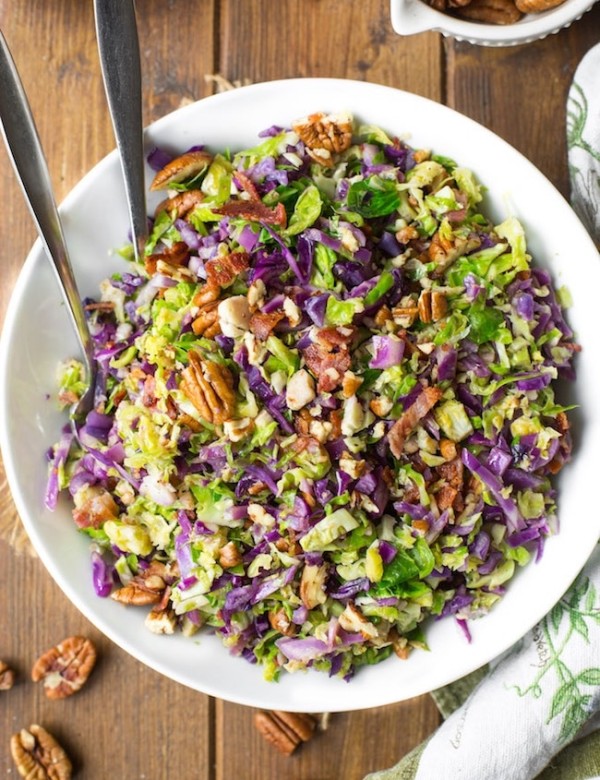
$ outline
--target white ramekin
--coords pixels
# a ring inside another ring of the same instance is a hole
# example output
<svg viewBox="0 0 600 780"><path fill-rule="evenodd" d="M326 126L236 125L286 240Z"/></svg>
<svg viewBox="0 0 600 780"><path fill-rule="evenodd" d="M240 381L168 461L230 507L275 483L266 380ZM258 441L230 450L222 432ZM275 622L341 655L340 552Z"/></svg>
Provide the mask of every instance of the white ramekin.
<svg viewBox="0 0 600 780"><path fill-rule="evenodd" d="M391 0L391 20L394 31L400 35L410 35L427 31L434 31L461 41L487 46L510 46L527 43L557 32L578 19L593 6L596 0L566 0L560 5L543 13L524 16L519 22L508 25L495 25L476 22L458 18L436 10L427 4L426 0Z"/></svg>

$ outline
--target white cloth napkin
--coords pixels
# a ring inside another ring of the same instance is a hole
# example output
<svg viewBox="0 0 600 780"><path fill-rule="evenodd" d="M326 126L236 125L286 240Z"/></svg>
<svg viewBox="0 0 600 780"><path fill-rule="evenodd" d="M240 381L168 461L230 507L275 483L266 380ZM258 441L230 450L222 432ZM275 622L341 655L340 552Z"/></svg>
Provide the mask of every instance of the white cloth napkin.
<svg viewBox="0 0 600 780"><path fill-rule="evenodd" d="M567 101L567 137L569 164L571 179L571 204L598 245L600 245L600 44L597 44L583 59L576 71Z"/></svg>
<svg viewBox="0 0 600 780"><path fill-rule="evenodd" d="M367 780L529 780L538 776L568 744L600 727L600 546L562 600L518 643L490 664L486 673L463 703L445 720L432 737L391 769L369 774ZM583 59L574 76L567 103L567 132L572 204L594 239L600 246L600 47L598 43ZM551 776L565 780L600 777L600 753L596 736L590 747L594 755L579 755L566 772Z"/></svg>

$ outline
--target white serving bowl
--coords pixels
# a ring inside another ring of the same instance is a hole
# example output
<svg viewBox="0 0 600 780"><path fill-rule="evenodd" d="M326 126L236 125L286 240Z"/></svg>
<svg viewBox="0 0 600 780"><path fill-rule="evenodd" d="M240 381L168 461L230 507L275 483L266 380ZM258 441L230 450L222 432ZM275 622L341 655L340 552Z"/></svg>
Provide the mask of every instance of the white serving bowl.
<svg viewBox="0 0 600 780"><path fill-rule="evenodd" d="M428 5L427 0L391 0L391 20L394 31L400 35L410 35L427 31L437 32L457 40L485 46L510 46L529 43L557 32L577 20L595 4L596 0L567 0L557 7L538 14L528 14L515 24L503 25L486 24L459 18L439 11Z"/></svg>
<svg viewBox="0 0 600 780"><path fill-rule="evenodd" d="M264 682L260 668L230 655L217 638L201 631L195 638L155 636L144 627L145 609L128 608L93 593L87 539L77 533L66 498L54 513L45 510L46 450L57 440L66 419L54 402L56 364L77 352L77 344L50 265L38 241L31 250L12 295L0 344L0 439L7 475L17 508L41 560L68 597L97 628L140 661L172 679L210 695L253 706L294 711L346 711L382 705L429 692L480 667L517 641L556 603L584 565L600 535L600 514L597 510L597 446L600 439L600 406L597 402L597 368L600 363L600 341L597 337L597 292L600 288L600 265L594 245L573 211L549 181L517 151L486 129L454 111L419 96L363 82L320 79L300 79L259 84L207 98L164 117L146 130L146 149L159 145L176 153L201 142L214 149L239 149L255 144L258 132L274 124L283 125L314 111L351 111L358 121L380 125L417 147L432 149L471 168L489 189L484 210L498 223L510 213L522 219L535 262L550 269L558 285L567 284L575 301L569 319L584 350L579 357L575 399L580 405L575 457L559 479L560 534L548 540L541 562L524 567L510 584L506 596L488 615L471 623L473 641L469 645L453 619L437 621L425 627L430 651L414 651L406 662L391 658L378 665L362 669L350 683L314 672L283 675L280 683ZM125 265L111 250L124 244L128 231L127 211L118 158L114 152L97 165L72 191L60 208L81 295L96 295L100 280Z"/></svg>

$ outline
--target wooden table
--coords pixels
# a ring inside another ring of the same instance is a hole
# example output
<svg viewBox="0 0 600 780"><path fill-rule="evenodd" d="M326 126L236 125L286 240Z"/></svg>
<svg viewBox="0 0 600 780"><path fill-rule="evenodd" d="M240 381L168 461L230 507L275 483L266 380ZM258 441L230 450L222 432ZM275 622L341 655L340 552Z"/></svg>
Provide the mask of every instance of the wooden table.
<svg viewBox="0 0 600 780"><path fill-rule="evenodd" d="M328 728L287 760L276 753L253 728L253 709L216 700L183 687L144 667L100 635L65 598L38 560L0 541L0 657L18 669L18 683L10 692L0 692L0 775L16 776L8 749L10 733L35 722L43 724L61 740L73 758L78 777L88 780L255 780L280 777L292 780L359 780L368 771L392 765L434 730L440 717L428 696L373 710L332 715ZM447 104L486 125L526 155L567 195L568 189L564 125L566 93L578 61L600 38L600 5L567 30L531 45L492 50L454 42L432 33L402 39L394 34L385 0L138 0L145 120L151 122L183 104L212 94L216 84L206 76L219 73L231 82L256 82L298 76L350 77L406 89ZM0 4L0 23L22 75L49 162L58 200L114 146L99 70L91 2L79 0L32 0ZM77 632L95 640L101 659L86 688L68 701L51 703L29 679L30 666L41 651ZM0 315L2 319L22 261L36 235L3 147L0 151L0 190L2 194Z"/></svg>

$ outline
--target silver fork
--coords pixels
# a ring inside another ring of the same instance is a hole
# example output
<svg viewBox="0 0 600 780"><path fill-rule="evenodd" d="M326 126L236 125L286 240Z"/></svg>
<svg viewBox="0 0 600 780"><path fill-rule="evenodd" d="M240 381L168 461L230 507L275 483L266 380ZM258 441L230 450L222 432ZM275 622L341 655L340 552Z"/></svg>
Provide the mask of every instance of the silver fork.
<svg viewBox="0 0 600 780"><path fill-rule="evenodd" d="M94 406L97 366L94 356L93 343L71 264L53 192L49 171L25 91L4 36L0 33L0 123L9 154L42 243L52 263L83 353L88 388L72 407L70 413L71 428L75 436L79 440L78 429Z"/></svg>
<svg viewBox="0 0 600 780"><path fill-rule="evenodd" d="M133 0L94 0L95 21L98 47L105 89L122 168L131 224L133 244L136 260L143 258L148 226L145 197L140 55L134 4Z"/></svg>

